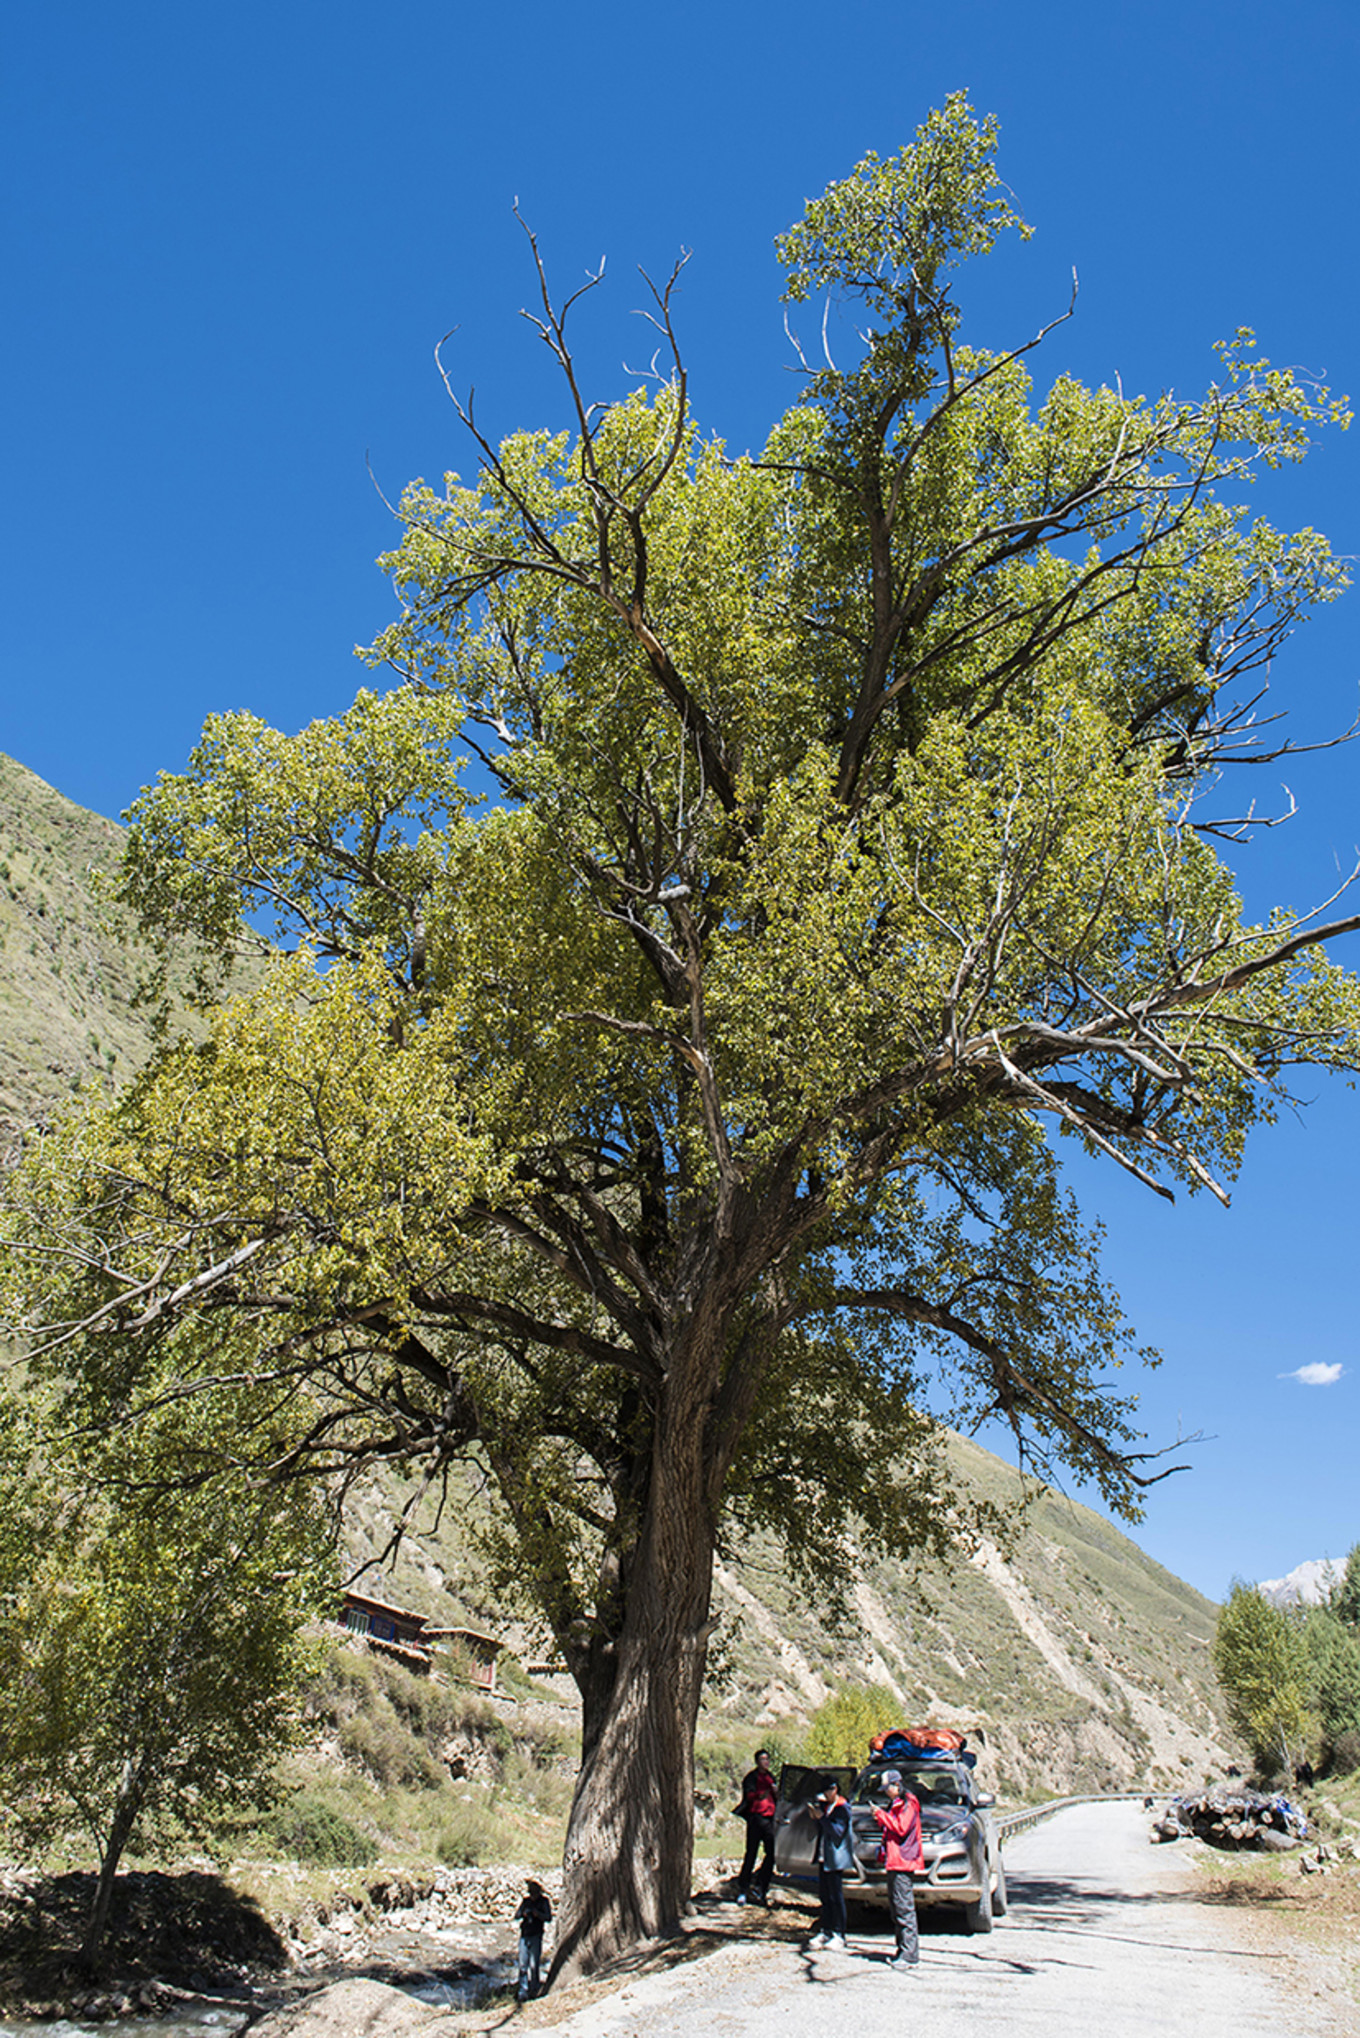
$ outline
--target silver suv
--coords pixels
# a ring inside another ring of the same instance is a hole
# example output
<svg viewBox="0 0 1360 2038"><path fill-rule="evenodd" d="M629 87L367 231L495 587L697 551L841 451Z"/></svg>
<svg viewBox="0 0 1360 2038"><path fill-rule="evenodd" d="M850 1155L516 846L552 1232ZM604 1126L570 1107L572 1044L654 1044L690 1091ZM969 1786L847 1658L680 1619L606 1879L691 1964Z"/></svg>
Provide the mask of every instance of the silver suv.
<svg viewBox="0 0 1360 2038"><path fill-rule="evenodd" d="M807 1807L833 1780L852 1806L852 1827L859 1879L847 1874L844 1890L849 1901L887 1902L887 1891L880 1832L871 1807L889 1803L880 1779L886 1770L898 1771L905 1789L920 1800L925 1868L912 1877L917 1905L949 1905L960 1909L968 1932L990 1933L994 1918L1005 1916L1007 1895L1000 1840L992 1813L994 1798L978 1792L970 1763L959 1756L935 1754L901 1758L875 1757L858 1776L852 1768L784 1766L780 1772L775 1827L775 1870L790 1881L815 1883L816 1824Z"/></svg>

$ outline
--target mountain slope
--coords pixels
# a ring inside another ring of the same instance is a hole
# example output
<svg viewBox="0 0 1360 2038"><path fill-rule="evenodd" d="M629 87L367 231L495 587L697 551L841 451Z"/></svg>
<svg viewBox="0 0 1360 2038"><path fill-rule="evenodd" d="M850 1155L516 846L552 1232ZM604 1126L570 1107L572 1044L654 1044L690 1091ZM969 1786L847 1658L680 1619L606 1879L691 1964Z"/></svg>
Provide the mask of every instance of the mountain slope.
<svg viewBox="0 0 1360 2038"><path fill-rule="evenodd" d="M764 1739L786 1755L795 1750L817 1706L842 1685L873 1685L892 1693L896 1722L918 1717L965 1726L984 1744L988 1785L1011 1796L1157 1786L1195 1787L1243 1756L1225 1720L1210 1657L1217 1608L1093 1511L1045 1489L1024 1504L1015 1470L972 1442L955 1436L949 1443L958 1478L1012 1516L1017 1528L1006 1551L989 1544L948 1564L865 1561L851 1595L851 1621L835 1627L793 1585L774 1545L752 1543L716 1567L714 1605L717 1621L700 1740ZM391 1566L368 1571L366 1588L422 1612L438 1624L469 1625L498 1635L527 1661L546 1653L545 1637L508 1615L485 1581L476 1543L481 1502L468 1484L455 1489L437 1527L419 1511ZM413 1491L390 1477L358 1495L347 1522L349 1557L355 1568L378 1559L387 1541L391 1504ZM564 1699L573 1692L564 1676L555 1681Z"/></svg>
<svg viewBox="0 0 1360 2038"><path fill-rule="evenodd" d="M78 807L13 760L0 755L0 1152L12 1148L21 1127L45 1116L84 1078L125 1079L146 1057L150 1047L146 1017L133 1006L139 948L95 900L92 869L116 863L123 833L115 824Z"/></svg>
<svg viewBox="0 0 1360 2038"><path fill-rule="evenodd" d="M99 891L95 872L113 870L121 857L125 831L115 823L74 804L22 765L0 754L0 1166L13 1157L24 1128L45 1121L82 1083L94 1080L112 1088L129 1079L148 1059L154 1045L149 1010L138 1003L138 984L153 962L149 945ZM202 1018L173 996L175 983L188 980L172 966L171 981L176 1024L196 1038L203 1036ZM246 959L233 978L242 989L258 979L258 965Z"/></svg>
<svg viewBox="0 0 1360 2038"><path fill-rule="evenodd" d="M1297 1605L1314 1606L1324 1603L1335 1586L1340 1584L1346 1568L1343 1560L1323 1558L1303 1562L1282 1578L1260 1582L1258 1589L1264 1597L1279 1606Z"/></svg>
<svg viewBox="0 0 1360 2038"><path fill-rule="evenodd" d="M881 1685L895 1694L904 1714L983 1729L992 1785L1017 1794L1197 1782L1234 1755L1209 1657L1217 1609L1099 1515L1046 1489L1025 1508L1015 1471L975 1444L957 1437L949 1445L961 1480L1002 1507L1019 1525L1007 1551L988 1544L949 1565L868 1564L853 1594L859 1632L836 1638L778 1588L763 1565L764 1600L784 1645L776 1648L766 1623L763 1648L750 1631L763 1625L748 1606L725 1703L756 1701L773 1732L783 1707L799 1718L819 1702L831 1681ZM729 1600L750 1591L754 1562L744 1577L719 1574L720 1593Z"/></svg>

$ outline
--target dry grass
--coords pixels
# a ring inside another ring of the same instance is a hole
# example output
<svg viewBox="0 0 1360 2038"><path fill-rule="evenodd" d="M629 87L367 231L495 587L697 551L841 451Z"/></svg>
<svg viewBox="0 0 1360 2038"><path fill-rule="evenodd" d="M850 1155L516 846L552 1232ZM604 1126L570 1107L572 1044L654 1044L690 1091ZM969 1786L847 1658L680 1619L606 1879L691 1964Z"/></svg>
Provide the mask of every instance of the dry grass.
<svg viewBox="0 0 1360 2038"><path fill-rule="evenodd" d="M1301 1865L1304 1851L1283 1856L1227 1855L1208 1852L1197 1864L1200 1881L1195 1895L1202 1901L1232 1910L1235 1925L1260 1946L1288 1960L1297 1987L1310 1997L1322 1992L1343 2002L1360 2004L1360 1862L1347 1858L1329 1864L1323 1872L1305 1873Z"/></svg>

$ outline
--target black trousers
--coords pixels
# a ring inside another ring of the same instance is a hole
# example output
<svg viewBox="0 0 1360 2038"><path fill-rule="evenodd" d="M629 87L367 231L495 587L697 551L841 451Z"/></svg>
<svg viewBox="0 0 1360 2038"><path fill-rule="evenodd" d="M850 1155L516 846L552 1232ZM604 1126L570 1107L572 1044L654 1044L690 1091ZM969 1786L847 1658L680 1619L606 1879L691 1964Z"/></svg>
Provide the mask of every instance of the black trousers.
<svg viewBox="0 0 1360 2038"><path fill-rule="evenodd" d="M845 1937L847 1916L844 1889L844 1871L819 1865L818 1870L819 1897L821 1906L820 1927L823 1932Z"/></svg>
<svg viewBox="0 0 1360 2038"><path fill-rule="evenodd" d="M758 1853L763 1849L763 1861L754 1881L755 1888L762 1897L767 1894L773 1871L774 1817L748 1816L746 1820L747 1832L746 1846L738 1886L741 1893L748 1893L753 1885L753 1871Z"/></svg>
<svg viewBox="0 0 1360 2038"><path fill-rule="evenodd" d="M915 1963L919 1960L919 1944L912 1874L908 1870L890 1870L886 1871L886 1881L896 1940L896 1957Z"/></svg>

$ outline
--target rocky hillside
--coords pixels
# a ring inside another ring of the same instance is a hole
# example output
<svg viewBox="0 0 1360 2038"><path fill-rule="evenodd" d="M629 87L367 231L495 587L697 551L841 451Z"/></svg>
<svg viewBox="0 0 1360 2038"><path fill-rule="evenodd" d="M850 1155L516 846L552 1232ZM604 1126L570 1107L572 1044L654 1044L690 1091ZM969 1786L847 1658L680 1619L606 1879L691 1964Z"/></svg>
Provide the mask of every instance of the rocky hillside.
<svg viewBox="0 0 1360 2038"><path fill-rule="evenodd" d="M717 1568L715 1602L720 1619L700 1736L718 1758L723 1748L762 1739L786 1757L794 1755L817 1706L845 1685L877 1686L891 1694L898 1720L922 1718L969 1727L992 1788L1011 1798L1153 1785L1195 1787L1241 1756L1225 1720L1209 1657L1217 1608L1096 1513L1047 1490L1023 1507L1015 1471L977 1445L957 1437L950 1443L961 1479L1015 1513L1020 1525L1007 1552L989 1544L950 1565L867 1563L854 1590L850 1623L836 1629L789 1582L773 1547L750 1547ZM436 1530L407 1537L391 1569L370 1572L368 1586L443 1623L478 1627L504 1637L528 1663L544 1655L544 1640L507 1618L482 1583L466 1526L477 1517L475 1495L463 1494ZM386 1540L390 1493L374 1489L357 1501L349 1523L351 1556L356 1565L376 1556ZM570 1682L551 1680L566 1699Z"/></svg>
<svg viewBox="0 0 1360 2038"><path fill-rule="evenodd" d="M883 1686L902 1713L966 1723L984 1738L992 1787L1013 1795L1157 1783L1198 1784L1232 1756L1208 1658L1216 1609L1095 1513L1047 1492L1032 1504L1009 1551L989 1547L948 1567L867 1565L854 1593L852 1625L834 1630L789 1586L775 1550L748 1547L717 1571L719 1637L702 1734L716 1745L744 1746L753 1733L790 1753L820 1702L845 1683ZM139 1065L150 1048L145 1021L133 1002L138 954L126 933L106 926L89 871L116 858L121 830L71 804L21 766L0 758L0 945L0 1120L11 1137L91 1074L116 1083ZM482 1583L462 1526L475 1499L444 1512L442 1526L408 1539L389 1573L369 1573L367 1588L442 1620L503 1633L527 1661L544 1655L544 1642L508 1619ZM389 1486L358 1498L349 1524L355 1569L383 1551L400 1489ZM953 1447L966 1480L1011 1511L1019 1507L1017 1476L999 1460L960 1438Z"/></svg>
<svg viewBox="0 0 1360 2038"><path fill-rule="evenodd" d="M988 1544L947 1566L869 1564L854 1591L855 1626L841 1637L830 1634L779 1585L777 1567L755 1561L719 1573L719 1588L737 1630L727 1684L715 1696L726 1706L754 1705L772 1734L817 1706L833 1683L862 1682L890 1690L906 1715L967 1727L988 1752L983 1759L993 1788L1011 1797L1198 1782L1234 1757L1209 1656L1217 1607L1145 1555L1134 1542L1093 1511L1047 1490L1024 1508L1015 1471L970 1441L955 1437L950 1445L962 1480L1013 1514L1021 1524L1008 1551Z"/></svg>

